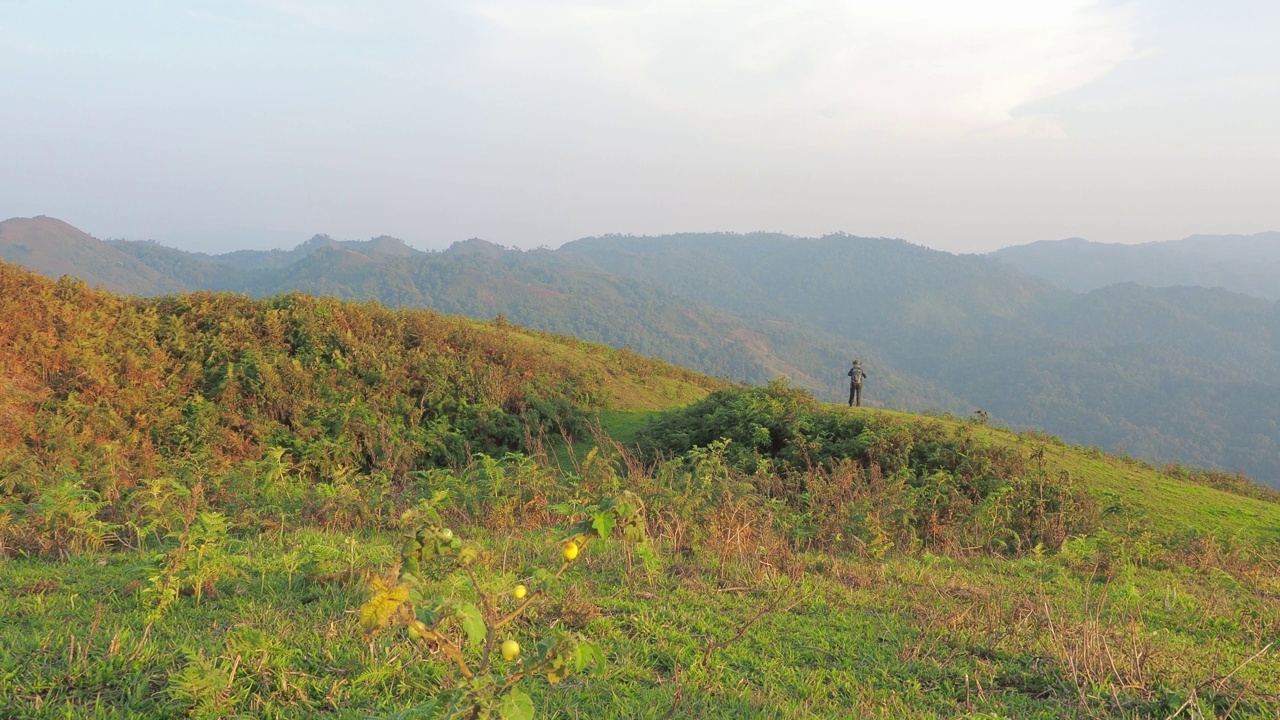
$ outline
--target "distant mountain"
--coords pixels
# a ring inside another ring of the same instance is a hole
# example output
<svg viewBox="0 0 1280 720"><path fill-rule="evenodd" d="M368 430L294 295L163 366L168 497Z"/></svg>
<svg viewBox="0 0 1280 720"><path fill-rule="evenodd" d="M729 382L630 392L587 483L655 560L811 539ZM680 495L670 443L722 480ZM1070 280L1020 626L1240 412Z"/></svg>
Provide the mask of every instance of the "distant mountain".
<svg viewBox="0 0 1280 720"><path fill-rule="evenodd" d="M909 361L920 369L933 369L947 359L929 354L947 347L953 334L971 334L1022 317L1035 308L1062 301L1070 295L1043 282L1015 274L986 258L970 255L958 256L893 239L833 235L814 239L759 233L747 235L721 234L676 235L651 238L617 236L585 239L569 243L556 252L577 266L641 279L740 315L761 315L810 324L844 338L854 352L876 347L917 355Z"/></svg>
<svg viewBox="0 0 1280 720"><path fill-rule="evenodd" d="M183 286L179 281L118 250L110 244L96 239L64 222L50 217L39 216L32 218L14 218L0 222L0 259L19 264L53 278L68 274L77 277L92 285L120 292L151 295L177 291Z"/></svg>
<svg viewBox="0 0 1280 720"><path fill-rule="evenodd" d="M401 240L387 236L382 236L366 241L337 241L326 235L317 235L292 250L241 250L219 255L182 251L151 241L108 240L111 246L156 270L177 280L187 287L199 287L235 284L241 273L259 270L277 270L291 266L319 251L328 249L380 260L427 255L407 245Z"/></svg>
<svg viewBox="0 0 1280 720"><path fill-rule="evenodd" d="M715 375L756 382L784 374L828 400L843 399L849 360L860 356L870 374L866 396L873 403L904 409L935 409L966 415L978 407L1017 427L1039 427L1077 442L1159 461L1243 471L1265 483L1280 485L1280 303L1220 290L1196 287L1152 288L1129 282L1080 294L1010 267L992 257L943 253L899 240L838 235L809 239L761 233L586 238L554 250L517 251L473 238L442 252L421 253L387 237L356 244L318 236L292 250L209 256L184 253L150 243L116 243L116 248L186 288L228 290L262 296L295 290L406 307L424 307L486 319L501 315L516 324L624 347Z"/></svg>
<svg viewBox="0 0 1280 720"><path fill-rule="evenodd" d="M1280 231L1251 235L1195 235L1182 240L1131 245L1097 243L1077 238L1009 247L991 253L990 257L1035 276L1047 279L1062 287L1083 292L1123 282L1133 282L1152 287L1184 286L1215 287L1272 300L1280 299Z"/></svg>

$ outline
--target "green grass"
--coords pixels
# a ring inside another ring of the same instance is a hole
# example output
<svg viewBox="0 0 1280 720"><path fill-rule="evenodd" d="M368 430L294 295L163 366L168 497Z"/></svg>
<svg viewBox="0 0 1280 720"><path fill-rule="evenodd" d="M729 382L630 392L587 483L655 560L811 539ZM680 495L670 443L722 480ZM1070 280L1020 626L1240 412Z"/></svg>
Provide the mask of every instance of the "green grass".
<svg viewBox="0 0 1280 720"><path fill-rule="evenodd" d="M594 449L599 450L599 443L593 432L597 427L605 436L625 449L633 450L636 435L647 419L653 416L655 411L650 409L611 409L598 412L589 422L593 429L592 433L584 437L573 437L571 446L563 438L555 437L545 439L546 451L550 463L563 473L577 472L577 465ZM701 397L705 395L705 390L696 396Z"/></svg>
<svg viewBox="0 0 1280 720"><path fill-rule="evenodd" d="M813 399L780 383L725 393L645 435L665 438L666 462L647 466L626 455L653 413L699 400L727 384L620 350L512 327L289 296L263 304L231 296L172 298L168 325L139 303L11 274L17 304L46 308L13 335L15 357L39 357L3 389L15 398L0 462L0 718L380 717L420 705L461 685L458 668L397 631L363 638L358 617L372 580L397 570L400 527L434 496L452 531L481 545L465 549L479 584L504 598L519 579L536 588L534 568L558 567L564 528L585 512L592 528L611 526L614 517L591 502L627 491L644 496L657 563L621 544L592 543L569 569L568 586L508 628L526 649L554 630L576 630L600 643L609 660L602 675L522 681L544 716L572 718L841 718L1276 717L1280 701L1280 501L1229 477L1172 470L956 418L830 407L871 421L821 416ZM470 579L431 572L427 596L469 603ZM600 437L542 438L548 427L571 427L581 411L598 412ZM548 402L544 423L520 426L517 409ZM299 347L272 323L292 316ZM78 317L77 333L45 332L68 319ZM131 312L129 329L99 320ZM508 450L534 450L551 468ZM418 362L418 381L399 371ZM442 605L474 620L476 610ZM213 363L206 341L226 355Z"/></svg>
<svg viewBox="0 0 1280 720"><path fill-rule="evenodd" d="M623 547L593 547L578 568L567 622L601 641L611 661L603 677L573 677L556 687L537 679L527 688L547 717L663 718L678 701L677 717L980 717L1167 717L1196 689L1203 703L1224 709L1240 696L1234 717L1266 717L1280 687L1280 667L1271 656L1246 665L1226 682L1214 683L1274 639L1280 608L1260 593L1280 591L1274 578L1249 580L1249 593L1225 573L1123 566L1107 582L1065 557L961 560L929 556L878 561L807 553L785 558L725 557L666 558L665 569L650 578L628 568ZM316 534L251 539L241 549L252 570L198 605L188 596L150 627L130 567L141 558L129 553L81 557L65 563L11 561L0 584L0 700L11 717L181 717L203 700L207 716L366 717L426 701L452 675L446 665L396 635L363 641L351 612L364 599L360 582L289 578L274 563L284 549ZM503 558L481 581L499 590L554 549L553 533L476 533ZM708 643L729 641L788 585L788 576L761 561L782 565L803 579L744 634L705 660ZM535 621L514 631L527 647L538 634Z"/></svg>
<svg viewBox="0 0 1280 720"><path fill-rule="evenodd" d="M976 426L971 421L950 417L922 416L903 412L829 405L834 411L892 420L908 424L933 424L954 428L963 426L977 431L988 442L1015 447L1027 455L1043 448L1043 467L1052 478L1065 473L1077 480L1102 504L1105 516L1133 531L1146 529L1169 535L1202 535L1211 533L1220 541L1238 541L1250 546L1280 544L1280 504L1196 484L1170 475L1143 461L1108 455L1096 449L1066 445L1056 438L1032 433L1018 433L996 427Z"/></svg>
<svg viewBox="0 0 1280 720"><path fill-rule="evenodd" d="M630 447L634 445L638 431L642 428L648 418L652 416L653 412L638 411L614 410L600 413L599 418L603 429L613 440L625 447Z"/></svg>
<svg viewBox="0 0 1280 720"><path fill-rule="evenodd" d="M572 592L512 628L512 635L531 648L551 621L597 639L610 660L602 676L575 675L555 686L538 677L524 683L543 717L586 718L902 718L1275 717L1280 703L1280 665L1271 644L1280 639L1280 573L1276 569L1280 505L1187 482L1137 462L957 419L844 408L894 422L967 426L989 443L1007 444L1030 458L1042 448L1046 472L1077 478L1100 505L1103 526L1088 537L1069 538L1061 551L1014 558L891 554L881 559L854 552L800 552L769 540L769 527L705 521L698 543L676 543L665 527L651 526L661 562L647 575L622 544L593 543L570 572ZM62 560L18 558L0 565L0 717L46 718L209 717L378 717L426 702L458 680L452 667L397 632L363 639L354 613L366 597L364 580L395 565L394 534L298 528L228 541L244 574L222 580L200 601L184 595L161 617L149 618L147 552L86 553ZM481 584L497 593L554 559L560 532L553 527L520 530L458 521L457 532L488 547L493 562L478 574ZM650 413L636 409L601 414L603 430L625 447ZM440 594L461 597L465 588L438 580ZM559 482L579 483L569 462Z"/></svg>

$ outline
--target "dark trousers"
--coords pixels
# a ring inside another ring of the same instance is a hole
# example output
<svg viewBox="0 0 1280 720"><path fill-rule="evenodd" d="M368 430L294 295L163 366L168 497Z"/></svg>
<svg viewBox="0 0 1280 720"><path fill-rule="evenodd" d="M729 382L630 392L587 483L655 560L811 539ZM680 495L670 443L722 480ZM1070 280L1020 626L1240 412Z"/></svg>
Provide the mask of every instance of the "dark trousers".
<svg viewBox="0 0 1280 720"><path fill-rule="evenodd" d="M851 383L849 399L849 406L855 406L855 404L860 407L861 401L862 383Z"/></svg>

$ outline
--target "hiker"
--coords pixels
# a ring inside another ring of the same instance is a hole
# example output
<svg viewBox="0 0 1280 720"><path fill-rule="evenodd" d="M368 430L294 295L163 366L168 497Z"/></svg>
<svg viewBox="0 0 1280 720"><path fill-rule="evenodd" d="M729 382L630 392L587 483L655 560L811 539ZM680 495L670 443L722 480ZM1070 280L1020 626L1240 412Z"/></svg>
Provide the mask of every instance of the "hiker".
<svg viewBox="0 0 1280 720"><path fill-rule="evenodd" d="M860 360L853 360L853 366L848 373L850 380L850 385L849 406L852 407L856 405L860 407L861 403L861 396L863 381L867 376L861 366Z"/></svg>

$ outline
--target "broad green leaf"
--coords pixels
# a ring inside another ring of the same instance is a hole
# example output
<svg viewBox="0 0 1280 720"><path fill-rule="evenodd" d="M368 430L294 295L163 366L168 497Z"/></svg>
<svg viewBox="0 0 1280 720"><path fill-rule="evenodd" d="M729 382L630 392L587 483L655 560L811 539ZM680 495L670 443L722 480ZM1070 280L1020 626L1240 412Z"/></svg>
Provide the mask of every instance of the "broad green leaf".
<svg viewBox="0 0 1280 720"><path fill-rule="evenodd" d="M647 537L645 526L634 517L624 523L622 532L624 540L631 543L643 543Z"/></svg>
<svg viewBox="0 0 1280 720"><path fill-rule="evenodd" d="M579 672L589 668L601 674L606 668L606 659L600 647L594 643L588 642L580 642L575 649L575 668Z"/></svg>
<svg viewBox="0 0 1280 720"><path fill-rule="evenodd" d="M594 514L592 526L595 530L601 539L607 539L615 525L615 521L611 512L607 511L601 511Z"/></svg>
<svg viewBox="0 0 1280 720"><path fill-rule="evenodd" d="M496 707L498 717L502 720L534 720L534 706L531 697L517 689L512 689L499 701Z"/></svg>
<svg viewBox="0 0 1280 720"><path fill-rule="evenodd" d="M569 672L569 665L566 657L558 652L547 655L548 659L546 675L548 681L553 684L558 683L568 676Z"/></svg>
<svg viewBox="0 0 1280 720"><path fill-rule="evenodd" d="M487 630L481 611L475 605L468 603L457 605L455 612L461 623L471 645L476 646L484 640Z"/></svg>
<svg viewBox="0 0 1280 720"><path fill-rule="evenodd" d="M475 542L469 542L462 545L458 552L458 556L459 562L463 565L470 565L479 557L481 549Z"/></svg>

